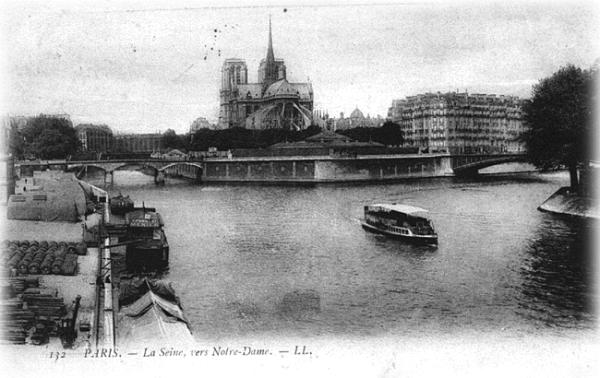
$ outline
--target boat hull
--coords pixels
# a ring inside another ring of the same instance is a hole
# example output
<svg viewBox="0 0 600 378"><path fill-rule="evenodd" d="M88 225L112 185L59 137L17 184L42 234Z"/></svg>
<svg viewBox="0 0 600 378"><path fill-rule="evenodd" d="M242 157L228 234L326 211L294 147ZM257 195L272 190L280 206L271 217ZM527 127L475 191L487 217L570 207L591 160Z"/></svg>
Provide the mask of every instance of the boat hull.
<svg viewBox="0 0 600 378"><path fill-rule="evenodd" d="M143 270L164 269L168 267L169 259L169 245L164 245L160 247L149 247L134 245L129 245L126 251L126 265L128 270L135 271Z"/></svg>
<svg viewBox="0 0 600 378"><path fill-rule="evenodd" d="M417 244L437 245L438 241L437 235L407 235L395 233L390 231L381 229L374 226L370 225L363 221L361 221L361 225L365 230L370 232L387 236L394 239L401 240Z"/></svg>

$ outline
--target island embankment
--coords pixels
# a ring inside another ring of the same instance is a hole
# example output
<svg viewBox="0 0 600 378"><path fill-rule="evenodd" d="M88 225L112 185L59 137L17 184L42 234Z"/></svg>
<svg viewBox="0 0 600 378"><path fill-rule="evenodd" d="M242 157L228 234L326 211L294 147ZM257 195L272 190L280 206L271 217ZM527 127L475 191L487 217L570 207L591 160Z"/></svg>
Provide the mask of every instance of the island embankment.
<svg viewBox="0 0 600 378"><path fill-rule="evenodd" d="M596 219L600 218L600 208L598 204L597 185L600 176L598 167L592 165L578 171L577 180L577 187L574 189L570 187L562 187L558 190L539 206L538 210L545 212L571 217L586 219Z"/></svg>
<svg viewBox="0 0 600 378"><path fill-rule="evenodd" d="M592 219L600 219L600 210L596 199L590 196L586 196L572 190L568 187L562 187L537 208L541 211L565 216Z"/></svg>

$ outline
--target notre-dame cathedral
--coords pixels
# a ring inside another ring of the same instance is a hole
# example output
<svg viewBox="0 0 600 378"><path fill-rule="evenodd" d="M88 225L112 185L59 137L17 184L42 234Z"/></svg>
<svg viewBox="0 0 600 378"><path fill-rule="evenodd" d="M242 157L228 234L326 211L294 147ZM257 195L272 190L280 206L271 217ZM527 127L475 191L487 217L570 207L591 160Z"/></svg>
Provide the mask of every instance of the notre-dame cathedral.
<svg viewBox="0 0 600 378"><path fill-rule="evenodd" d="M274 58L272 42L271 22L269 18L269 29L268 46L266 58L261 60L258 72L258 83L248 83L248 71L245 61L241 59L226 59L222 68L222 78L220 94L220 105L219 128L240 127L253 129L281 128L298 130L306 128L312 124L313 96L312 83L291 83L287 81L285 64L283 60Z"/></svg>

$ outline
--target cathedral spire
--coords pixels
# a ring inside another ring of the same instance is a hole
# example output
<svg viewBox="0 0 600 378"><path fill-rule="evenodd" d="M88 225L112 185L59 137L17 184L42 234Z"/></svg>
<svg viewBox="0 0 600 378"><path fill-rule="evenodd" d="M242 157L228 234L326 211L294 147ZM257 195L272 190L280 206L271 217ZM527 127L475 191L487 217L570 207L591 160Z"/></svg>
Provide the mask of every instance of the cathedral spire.
<svg viewBox="0 0 600 378"><path fill-rule="evenodd" d="M272 42L272 36L271 19L271 15L269 15L269 32L268 43L267 60L267 64L272 63L275 61L274 56Z"/></svg>
<svg viewBox="0 0 600 378"><path fill-rule="evenodd" d="M269 16L269 27L268 48L265 63L264 80L263 78L264 89L265 91L267 86L274 82L278 80L278 69L277 65L275 61L272 42L272 37L271 16Z"/></svg>

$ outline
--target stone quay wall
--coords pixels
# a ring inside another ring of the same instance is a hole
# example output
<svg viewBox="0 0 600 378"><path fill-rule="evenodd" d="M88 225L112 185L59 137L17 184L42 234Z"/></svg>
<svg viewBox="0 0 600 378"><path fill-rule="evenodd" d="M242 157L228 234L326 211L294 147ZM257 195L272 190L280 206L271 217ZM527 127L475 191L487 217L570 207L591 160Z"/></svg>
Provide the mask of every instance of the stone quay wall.
<svg viewBox="0 0 600 378"><path fill-rule="evenodd" d="M382 181L412 178L448 176L453 175L450 156L444 154L427 156L414 154L415 155L379 155L352 157L332 157L328 156L314 157L266 157L219 159L204 160L202 182L243 182L302 183L368 181Z"/></svg>

